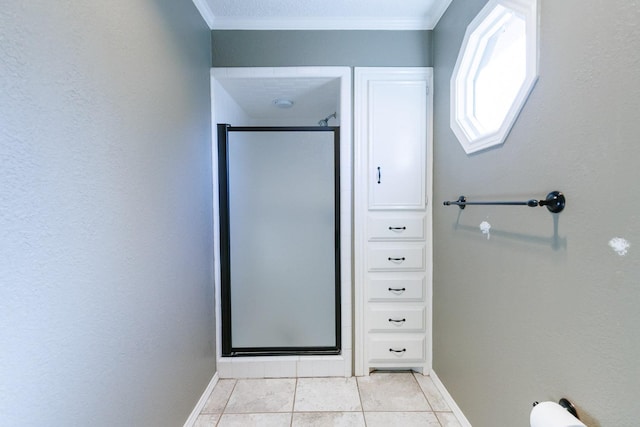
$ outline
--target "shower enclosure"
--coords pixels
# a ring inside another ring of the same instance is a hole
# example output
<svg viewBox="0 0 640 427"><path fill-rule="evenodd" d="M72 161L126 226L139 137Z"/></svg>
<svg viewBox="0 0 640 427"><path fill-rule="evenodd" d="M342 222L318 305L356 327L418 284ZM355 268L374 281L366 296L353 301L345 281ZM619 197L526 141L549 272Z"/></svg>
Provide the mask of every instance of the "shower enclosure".
<svg viewBox="0 0 640 427"><path fill-rule="evenodd" d="M340 354L341 333L340 300L340 148L338 127L238 127L222 124L218 126L218 157L219 165L222 356L290 355L295 354Z"/></svg>

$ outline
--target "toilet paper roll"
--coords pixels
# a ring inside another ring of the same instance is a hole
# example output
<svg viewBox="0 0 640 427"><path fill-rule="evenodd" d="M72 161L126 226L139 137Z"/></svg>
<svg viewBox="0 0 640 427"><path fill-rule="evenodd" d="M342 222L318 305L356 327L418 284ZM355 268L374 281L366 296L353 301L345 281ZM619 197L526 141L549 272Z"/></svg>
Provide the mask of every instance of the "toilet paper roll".
<svg viewBox="0 0 640 427"><path fill-rule="evenodd" d="M533 407L530 416L530 423L531 427L585 427L587 426L575 417L564 408L555 402L546 401L548 402L542 402Z"/></svg>

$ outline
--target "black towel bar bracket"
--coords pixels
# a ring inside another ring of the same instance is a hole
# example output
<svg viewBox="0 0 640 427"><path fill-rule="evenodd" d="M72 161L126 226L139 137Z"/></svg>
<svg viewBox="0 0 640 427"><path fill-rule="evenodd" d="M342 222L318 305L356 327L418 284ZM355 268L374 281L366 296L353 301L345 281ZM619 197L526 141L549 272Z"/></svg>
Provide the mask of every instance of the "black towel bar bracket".
<svg viewBox="0 0 640 427"><path fill-rule="evenodd" d="M442 203L446 206L453 205L457 205L460 209L464 209L468 205L497 205L501 206L508 205L519 205L533 207L542 206L546 206L549 211L553 213L559 213L564 209L566 200L564 195L558 191L551 191L544 200L531 199L527 201L500 201L478 202L471 202L467 201L465 196L461 196L455 201L446 201Z"/></svg>

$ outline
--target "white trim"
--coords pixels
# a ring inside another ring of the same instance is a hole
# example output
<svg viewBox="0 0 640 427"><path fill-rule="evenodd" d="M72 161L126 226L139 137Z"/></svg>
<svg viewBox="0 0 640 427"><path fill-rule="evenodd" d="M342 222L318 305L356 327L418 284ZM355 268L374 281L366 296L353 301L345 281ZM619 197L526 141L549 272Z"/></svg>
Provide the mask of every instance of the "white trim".
<svg viewBox="0 0 640 427"><path fill-rule="evenodd" d="M219 16L214 18L211 28L218 30L433 30L440 17L440 16L428 16L423 18L379 17L225 17ZM193 0L195 2L204 0Z"/></svg>
<svg viewBox="0 0 640 427"><path fill-rule="evenodd" d="M434 383L436 387L440 392L448 405L458 420L462 427L472 427L470 423L457 404L435 372L436 371L431 370L430 376Z"/></svg>
<svg viewBox="0 0 640 427"><path fill-rule="evenodd" d="M426 234L426 247L429 255L426 261L426 276L425 301L428 318L426 330L426 340L427 350L425 356L425 369L423 373L432 371L433 367L433 265L434 254L433 230L434 172L434 73L433 67L427 67L427 74L428 93L427 100L427 145L426 149L427 161L425 176L426 182Z"/></svg>
<svg viewBox="0 0 640 427"><path fill-rule="evenodd" d="M207 401L217 383L219 379L218 372L216 372L202 394L199 400L195 406L193 410L186 421L183 427L190 427L194 426L198 416L199 416Z"/></svg>
<svg viewBox="0 0 640 427"><path fill-rule="evenodd" d="M438 3L440 7L434 11L431 17L431 28L428 29L434 29L447 10L453 0L449 0L447 1Z"/></svg>
<svg viewBox="0 0 640 427"><path fill-rule="evenodd" d="M192 0L198 10L210 29L231 30L433 30L448 8L452 0L437 3L439 7L423 18L405 17L292 17L215 17L208 0Z"/></svg>
<svg viewBox="0 0 640 427"><path fill-rule="evenodd" d="M465 34L450 81L450 126L466 153L471 154L504 143L527 100L538 78L538 49L539 4L538 0L490 0L467 27ZM487 47L487 39L496 32L496 23L501 19L514 13L520 15L525 22L526 41L526 70L525 77L506 114L499 128L494 131L487 131L480 126L471 112L470 106L474 105L473 90L469 85L471 80L469 76L475 73Z"/></svg>
<svg viewBox="0 0 640 427"><path fill-rule="evenodd" d="M213 262L214 274L214 293L213 298L216 333L216 361L221 357L221 327L220 323L221 304L220 300L221 290L220 284L221 280L220 262L216 261L220 259L220 235L219 212L218 164L217 121L215 109L214 69L212 68L210 73L211 79L210 97L211 99L211 127L212 135L211 146L212 168L213 217L213 234L214 256Z"/></svg>
<svg viewBox="0 0 640 427"><path fill-rule="evenodd" d="M214 21L215 21L215 17L213 13L207 0L193 0L193 2L210 29L213 29Z"/></svg>
<svg viewBox="0 0 640 427"><path fill-rule="evenodd" d="M354 199L354 267L354 315L354 370L356 376L368 375L368 369L365 370L366 361L365 348L365 329L364 324L366 269L356 267L365 265L366 238L364 227L362 225L366 216L367 196L367 161L368 151L366 143L361 142L366 133L363 129L365 122L362 110L365 103L363 83L366 75L366 68L355 67L354 72Z"/></svg>

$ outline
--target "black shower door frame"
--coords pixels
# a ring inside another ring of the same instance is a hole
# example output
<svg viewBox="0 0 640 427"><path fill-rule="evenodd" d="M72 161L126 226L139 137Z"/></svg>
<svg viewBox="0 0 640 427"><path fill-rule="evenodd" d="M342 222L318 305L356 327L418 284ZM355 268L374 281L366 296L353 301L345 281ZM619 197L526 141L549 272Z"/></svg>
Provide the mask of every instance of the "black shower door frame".
<svg viewBox="0 0 640 427"><path fill-rule="evenodd" d="M217 124L218 148L218 169L220 244L221 298L221 309L222 357L300 355L341 355L341 309L340 226L340 144L339 127L233 127L228 124ZM330 346L282 347L235 347L232 341L231 264L231 249L229 189L229 133L234 131L243 132L332 132L334 136L333 141L334 171L334 220L335 228L334 233L335 275L335 344Z"/></svg>

